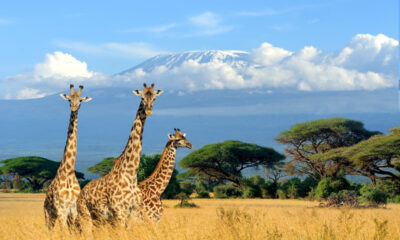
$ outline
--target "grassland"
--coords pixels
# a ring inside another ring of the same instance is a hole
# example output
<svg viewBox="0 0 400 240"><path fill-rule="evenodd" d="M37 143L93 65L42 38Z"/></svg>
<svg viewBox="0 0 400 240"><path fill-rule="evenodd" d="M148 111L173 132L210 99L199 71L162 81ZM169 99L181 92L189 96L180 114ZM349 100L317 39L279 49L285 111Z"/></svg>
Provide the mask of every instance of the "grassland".
<svg viewBox="0 0 400 240"><path fill-rule="evenodd" d="M342 209L318 208L318 202L290 200L235 199L231 200L199 199L194 201L201 208L182 209L172 208L178 201L170 200L163 201L166 208L160 225L156 227L145 223L132 225L131 229L113 229L109 227L98 229L93 234L92 239L139 239L143 240L152 239L215 239L219 240L232 239L365 239L389 239L393 240L400 239L400 205L389 204L386 209ZM0 193L0 239L87 239L87 236L71 235L67 232L57 230L50 234L45 227L42 207L44 198L44 194L20 194Z"/></svg>

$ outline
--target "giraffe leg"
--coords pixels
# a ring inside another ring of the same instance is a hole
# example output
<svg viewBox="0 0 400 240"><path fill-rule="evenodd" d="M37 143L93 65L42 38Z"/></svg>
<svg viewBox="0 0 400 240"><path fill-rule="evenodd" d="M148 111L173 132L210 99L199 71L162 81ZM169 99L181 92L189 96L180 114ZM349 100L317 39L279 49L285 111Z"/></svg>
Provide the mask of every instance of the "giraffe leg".
<svg viewBox="0 0 400 240"><path fill-rule="evenodd" d="M53 204L51 203L50 202L48 198L46 198L44 204L44 209L45 223L49 231L53 229L58 216L57 217L57 212Z"/></svg>
<svg viewBox="0 0 400 240"><path fill-rule="evenodd" d="M83 197L80 196L77 201L77 211L76 226L81 232L82 233L87 236L90 235L93 227L93 224L89 210L87 206L86 201Z"/></svg>

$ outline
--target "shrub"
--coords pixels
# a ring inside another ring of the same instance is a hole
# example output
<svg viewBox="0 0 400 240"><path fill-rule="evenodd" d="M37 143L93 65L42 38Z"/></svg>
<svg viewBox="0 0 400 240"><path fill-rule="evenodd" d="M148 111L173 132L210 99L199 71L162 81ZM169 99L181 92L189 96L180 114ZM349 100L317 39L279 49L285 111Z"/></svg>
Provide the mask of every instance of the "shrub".
<svg viewBox="0 0 400 240"><path fill-rule="evenodd" d="M386 200L390 203L400 203L400 195L397 195L393 197L390 197Z"/></svg>
<svg viewBox="0 0 400 240"><path fill-rule="evenodd" d="M345 178L333 179L329 177L325 177L327 178L322 178L320 182L318 184L315 190L315 197L320 200L322 199L326 199L328 197L333 193L337 193L341 190L345 190L350 188L350 184L349 183Z"/></svg>
<svg viewBox="0 0 400 240"><path fill-rule="evenodd" d="M196 186L193 183L189 181L183 181L185 182L181 182L180 185L181 191L187 194L188 195L192 194L194 191Z"/></svg>
<svg viewBox="0 0 400 240"><path fill-rule="evenodd" d="M352 190L342 190L337 193L333 193L325 200L327 201L326 206L330 207L332 206L337 207L342 206L353 207L357 207L359 204L357 196L357 192Z"/></svg>
<svg viewBox="0 0 400 240"><path fill-rule="evenodd" d="M215 199L216 198L235 198L240 197L242 196L242 192L236 187L231 184L227 184L229 185L221 185L215 186L213 189Z"/></svg>
<svg viewBox="0 0 400 240"><path fill-rule="evenodd" d="M292 198L292 199L300 197L301 185L301 181L299 178L295 177L296 178L292 178L280 184L278 191L279 191L278 196L280 199L287 198Z"/></svg>
<svg viewBox="0 0 400 240"><path fill-rule="evenodd" d="M365 184L360 190L361 196L361 200L364 202L380 205L382 204L386 204L387 203L388 195L377 188L370 185Z"/></svg>
<svg viewBox="0 0 400 240"><path fill-rule="evenodd" d="M400 197L400 183L394 182L396 181L386 180L379 180L377 183L376 187L383 192L387 194L390 199L387 200L392 202L395 199L399 199Z"/></svg>
<svg viewBox="0 0 400 240"><path fill-rule="evenodd" d="M278 198L281 199L287 199L287 196L284 190L280 189L278 189L277 192Z"/></svg>
<svg viewBox="0 0 400 240"><path fill-rule="evenodd" d="M278 183L269 181L266 181L261 190L262 198L277 198Z"/></svg>
<svg viewBox="0 0 400 240"><path fill-rule="evenodd" d="M209 193L208 191L200 191L202 192L198 192L196 198L210 198Z"/></svg>
<svg viewBox="0 0 400 240"><path fill-rule="evenodd" d="M192 208L199 207L194 203L189 202L189 198L190 199L185 193L180 193L175 196L182 201L173 207L176 208Z"/></svg>

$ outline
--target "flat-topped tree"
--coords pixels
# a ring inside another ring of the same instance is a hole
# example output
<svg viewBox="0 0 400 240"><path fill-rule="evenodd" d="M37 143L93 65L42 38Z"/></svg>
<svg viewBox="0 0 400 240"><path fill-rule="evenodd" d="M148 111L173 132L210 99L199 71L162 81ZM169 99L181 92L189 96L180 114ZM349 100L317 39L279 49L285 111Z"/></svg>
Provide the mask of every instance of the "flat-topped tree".
<svg viewBox="0 0 400 240"><path fill-rule="evenodd" d="M379 132L370 131L365 129L362 122L341 118L330 118L328 119L323 119L296 124L291 129L281 132L276 139L278 143L286 145L285 152L291 159L288 163L286 168L290 174L308 175L319 179L326 176L331 176L335 177L341 174L342 170L341 167L330 161L321 161L311 157L312 155L325 152L335 148L351 146L374 135L379 134Z"/></svg>
<svg viewBox="0 0 400 240"><path fill-rule="evenodd" d="M48 159L36 156L23 156L25 157L20 157L2 160L0 163L3 167L0 167L0 173L5 174L13 175L17 174L27 181L28 181L33 190L41 190L45 184L54 178L60 165L60 162L53 161ZM75 174L78 179L84 179L84 174L80 172L75 171Z"/></svg>
<svg viewBox="0 0 400 240"><path fill-rule="evenodd" d="M326 161L337 162L343 166L347 174L362 175L369 178L374 186L377 179L382 180L391 180L400 183L400 127L395 127L397 128L390 129L391 133L386 135L376 135L364 141L362 141L350 147L345 147L334 149L330 151L313 156L312 158L318 161Z"/></svg>
<svg viewBox="0 0 400 240"><path fill-rule="evenodd" d="M181 160L179 164L183 169L189 169L192 173L197 172L201 174L205 174L219 180L220 182L229 181L241 188L243 187L242 176L242 170L249 168L256 168L262 166L269 168L274 166L284 159L285 157L271 148L259 146L255 144L245 143L234 140L228 140L224 142L215 144L207 145L191 153Z"/></svg>

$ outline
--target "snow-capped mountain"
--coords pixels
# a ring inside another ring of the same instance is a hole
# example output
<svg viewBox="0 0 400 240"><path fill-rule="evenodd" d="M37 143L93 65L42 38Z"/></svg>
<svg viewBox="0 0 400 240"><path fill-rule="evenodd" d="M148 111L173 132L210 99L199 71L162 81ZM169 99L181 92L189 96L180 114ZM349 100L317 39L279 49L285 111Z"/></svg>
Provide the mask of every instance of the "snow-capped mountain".
<svg viewBox="0 0 400 240"><path fill-rule="evenodd" d="M232 50L205 50L203 51L187 51L179 53L171 53L158 55L143 62L135 66L120 73L121 75L127 73L135 71L137 69L141 69L145 72L151 72L157 67L163 66L170 69L181 66L184 62L193 61L201 64L205 63L216 62L222 62L227 64L237 69L241 69L248 66L250 64L249 53L244 51Z"/></svg>

